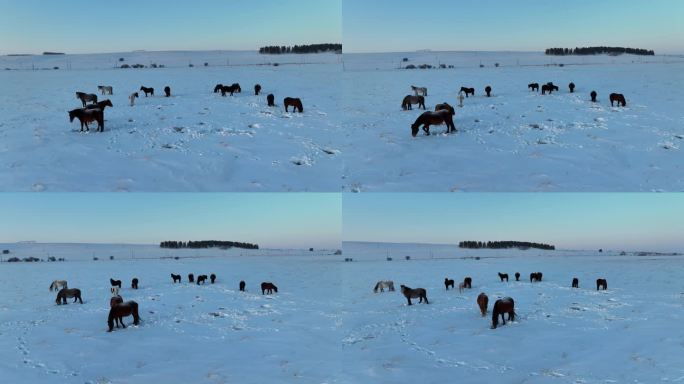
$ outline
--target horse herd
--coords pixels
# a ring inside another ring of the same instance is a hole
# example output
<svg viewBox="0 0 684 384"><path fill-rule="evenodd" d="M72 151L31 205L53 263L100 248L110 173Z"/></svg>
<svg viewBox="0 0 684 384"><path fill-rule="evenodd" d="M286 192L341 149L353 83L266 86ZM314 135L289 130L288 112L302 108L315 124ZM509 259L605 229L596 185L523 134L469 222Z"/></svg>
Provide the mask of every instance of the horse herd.
<svg viewBox="0 0 684 384"><path fill-rule="evenodd" d="M411 133L413 137L417 136L421 126L426 135L430 135L430 126L446 124L447 128L446 133L452 133L457 131L453 122L453 117L455 114L454 108L446 102L435 105L435 112L427 111L420 115L411 126ZM418 105L418 109L426 110L425 101L428 91L427 87L418 87L411 84L411 89L415 94L405 96L402 102L402 110L412 110L414 105ZM464 97L475 96L475 88L462 86L458 94L459 106L462 107ZM616 102L618 107L626 107L626 100L623 94L616 93L611 93L609 97L612 108ZM541 85L541 95L551 94L554 91L559 92L559 87L551 82ZM527 88L532 91L538 92L540 88L539 83L530 83ZM597 102L597 91L591 91L590 96L592 102ZM491 97L492 87L488 85L484 90L487 97ZM570 93L574 93L576 86L572 81L568 86ZM445 110L452 113L444 112Z"/></svg>
<svg viewBox="0 0 684 384"><path fill-rule="evenodd" d="M81 125L80 132L89 131L89 123L96 122L98 125L97 132L104 132L104 112L106 107L113 107L112 102L108 99L98 102L98 98L97 94L91 94L83 92L76 92L76 98L82 102L82 108L73 109L68 112L70 121L73 123L74 119L78 118ZM230 86L225 86L222 84L217 84L214 89L214 93L221 93L222 97L228 94L232 96L236 93L242 93L239 83L234 83ZM285 97L283 101L286 112L289 112L289 108L293 108L294 112L304 113L303 102L299 98ZM135 100L139 97L139 92L144 93L145 97L154 96L156 91L151 87L141 86L138 92L131 93L128 97L129 103L132 108L135 104ZM102 95L113 95L113 86L108 86L98 85L97 88ZM272 93L267 96L267 103L268 107L275 107L275 97ZM260 84L254 85L254 94L258 97L262 88ZM171 88L165 85L164 90L165 97L171 97Z"/></svg>
<svg viewBox="0 0 684 384"><path fill-rule="evenodd" d="M508 314L508 321L514 321L516 316L514 300L508 296L500 299L496 300L492 308L492 329L496 329L499 323L499 316L504 326L506 322L504 315ZM407 299L407 305L412 305L411 299L419 299L419 303L429 304L426 288L411 288L404 285L400 285L402 295ZM476 303L483 318L487 315L489 299L486 293L482 292L476 297ZM395 291L394 282L390 280L383 280L377 282L373 289L374 293L382 292L386 289L389 291ZM472 277L465 277L459 285L459 293L466 289L472 289ZM530 282L541 282L543 277L542 272L532 272L530 275ZM596 280L597 291L600 289L607 290L607 279L600 278ZM444 281L445 290L454 289L456 281L447 277ZM508 281L508 274L499 272L498 276L501 282ZM575 277L572 281L571 288L579 288L579 279ZM514 276L518 282L521 274L517 271Z"/></svg>

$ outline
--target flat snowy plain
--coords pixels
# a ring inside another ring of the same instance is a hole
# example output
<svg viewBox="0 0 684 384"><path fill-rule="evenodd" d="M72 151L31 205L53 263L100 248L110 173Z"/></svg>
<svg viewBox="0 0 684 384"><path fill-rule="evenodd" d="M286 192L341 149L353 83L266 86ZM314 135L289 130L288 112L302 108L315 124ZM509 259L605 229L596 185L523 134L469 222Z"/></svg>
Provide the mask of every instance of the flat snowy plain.
<svg viewBox="0 0 684 384"><path fill-rule="evenodd" d="M257 251L165 251L154 246L5 244L13 256L68 257L65 263L1 264L0 294L0 371L7 382L123 383L164 382L239 383L259 382L346 383L438 383L449 381L476 383L647 383L684 381L681 357L684 350L684 282L683 256L638 256L634 253L582 251L467 251L452 246L397 244L344 243L344 255L336 256L330 251L261 250ZM110 276L124 281L123 298L140 303L142 325L106 333ZM480 292L487 292L491 304L498 297L513 296L519 320L491 331L491 317L481 318L474 300ZM373 293L372 288L380 278L427 289L430 303L408 306L399 292ZM46 289L53 279L68 279L70 286L83 289L84 304L54 305L55 294ZM459 279L473 277L472 291L444 290L444 277ZM217 284L202 286L187 284L186 274L217 273ZM263 297L257 289L260 281L272 281L280 288L277 294ZM499 282L496 272L506 272L512 277L517 270L523 274L521 281ZM599 276L608 279L608 290L596 292L594 282ZM543 271L544 282L530 284L528 277L531 271ZM169 273L182 273L184 283L172 285ZM128 288L133 276L141 279L138 292ZM236 290L240 279L247 281L247 293ZM571 278L580 278L580 289L570 289Z"/></svg>

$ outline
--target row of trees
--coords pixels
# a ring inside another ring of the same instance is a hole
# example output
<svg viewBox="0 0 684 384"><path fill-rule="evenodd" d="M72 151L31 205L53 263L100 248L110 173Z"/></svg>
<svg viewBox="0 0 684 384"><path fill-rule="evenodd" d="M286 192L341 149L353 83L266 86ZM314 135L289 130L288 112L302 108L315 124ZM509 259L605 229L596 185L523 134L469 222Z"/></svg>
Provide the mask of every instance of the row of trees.
<svg viewBox="0 0 684 384"><path fill-rule="evenodd" d="M495 249L518 248L533 248L545 250L555 250L555 246L547 244L541 243L528 242L512 241L489 241L485 242L479 241L462 241L458 244L460 248L478 249Z"/></svg>
<svg viewBox="0 0 684 384"><path fill-rule="evenodd" d="M342 53L342 44L335 44L330 43L326 44L297 45L291 46L267 46L259 48L259 53L264 54L287 54L291 53L296 54L303 54L314 53L331 52Z"/></svg>
<svg viewBox="0 0 684 384"><path fill-rule="evenodd" d="M253 249L259 249L259 245L255 244L241 242L227 241L206 240L202 241L189 241L185 242L181 241L164 241L160 243L160 248L169 248L173 249L188 248L194 249L207 248L212 248L216 247L221 248L229 248L236 247L234 248Z"/></svg>
<svg viewBox="0 0 684 384"><path fill-rule="evenodd" d="M572 48L550 48L545 51L546 55L555 55L559 56L570 55L587 55L608 54L612 55L627 54L650 56L656 55L653 50L640 49L636 48L612 47L599 46L601 47L586 47L578 48L580 47Z"/></svg>

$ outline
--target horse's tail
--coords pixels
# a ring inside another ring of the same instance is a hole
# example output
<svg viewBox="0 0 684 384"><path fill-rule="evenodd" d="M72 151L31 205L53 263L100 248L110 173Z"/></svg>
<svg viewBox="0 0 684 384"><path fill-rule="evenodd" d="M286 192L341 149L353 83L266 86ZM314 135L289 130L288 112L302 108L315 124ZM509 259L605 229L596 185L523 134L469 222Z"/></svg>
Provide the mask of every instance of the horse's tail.
<svg viewBox="0 0 684 384"><path fill-rule="evenodd" d="M132 308L132 313L134 320L134 324L137 325L139 324L140 320L137 302L132 301L130 304L131 304Z"/></svg>

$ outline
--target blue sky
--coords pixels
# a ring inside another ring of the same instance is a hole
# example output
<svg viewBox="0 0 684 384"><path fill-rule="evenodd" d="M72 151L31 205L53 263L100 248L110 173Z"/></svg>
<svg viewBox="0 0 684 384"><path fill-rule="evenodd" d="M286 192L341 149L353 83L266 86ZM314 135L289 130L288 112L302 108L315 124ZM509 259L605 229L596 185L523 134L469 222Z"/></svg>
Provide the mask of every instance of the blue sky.
<svg viewBox="0 0 684 384"><path fill-rule="evenodd" d="M436 0L343 0L343 40L345 52L375 52L379 51L404 52L425 49L457 51L464 50L491 50L540 51L550 47L568 47L601 45L634 47L654 50L658 53L684 53L684 0L663 0L649 1L627 0Z"/></svg>
<svg viewBox="0 0 684 384"><path fill-rule="evenodd" d="M157 243L163 240L230 240L257 243L264 248L306 248L310 247L339 249L340 245L341 221L341 198L339 194L318 194L314 193L290 194L235 193L227 194L98 194L76 193L58 194L22 194L0 193L0 210L2 217L0 228L0 243L32 240L40 242L132 243L143 244Z"/></svg>
<svg viewBox="0 0 684 384"><path fill-rule="evenodd" d="M341 41L341 0L200 0L194 1L140 0L91 1L79 0L57 1L35 0L0 0L0 54L15 53L40 53L44 51L57 51L71 53L116 52L138 50L208 50L219 49L242 50L255 50L264 45L282 45L337 42Z"/></svg>
<svg viewBox="0 0 684 384"><path fill-rule="evenodd" d="M684 251L684 194L625 194L615 193L587 194L578 193L508 194L503 193L483 194L373 194L343 195L343 241L350 241L440 243L453 244L463 240L514 240L550 243L564 249L594 249L676 251Z"/></svg>

